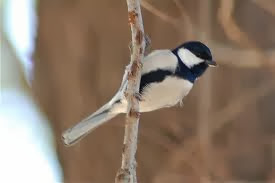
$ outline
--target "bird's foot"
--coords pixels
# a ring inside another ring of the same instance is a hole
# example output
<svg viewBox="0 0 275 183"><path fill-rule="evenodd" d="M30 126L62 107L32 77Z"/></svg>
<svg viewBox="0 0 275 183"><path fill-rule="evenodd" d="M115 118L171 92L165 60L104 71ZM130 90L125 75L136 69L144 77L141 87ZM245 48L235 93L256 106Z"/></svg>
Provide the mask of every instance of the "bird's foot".
<svg viewBox="0 0 275 183"><path fill-rule="evenodd" d="M134 96L138 101L144 101L144 99L142 99L142 97L140 93L135 93Z"/></svg>

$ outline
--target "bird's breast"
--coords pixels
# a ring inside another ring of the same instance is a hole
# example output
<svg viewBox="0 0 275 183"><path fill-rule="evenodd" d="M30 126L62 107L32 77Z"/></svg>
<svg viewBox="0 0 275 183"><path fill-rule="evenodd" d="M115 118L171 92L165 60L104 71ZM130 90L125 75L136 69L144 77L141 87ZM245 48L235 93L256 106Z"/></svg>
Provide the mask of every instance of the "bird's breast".
<svg viewBox="0 0 275 183"><path fill-rule="evenodd" d="M144 87L144 88L141 95L142 100L140 103L140 112L147 112L159 109L165 107L167 107L175 105L180 101L188 94L191 89L193 85L190 81L180 78L173 76L169 76L162 80L164 81L151 83Z"/></svg>

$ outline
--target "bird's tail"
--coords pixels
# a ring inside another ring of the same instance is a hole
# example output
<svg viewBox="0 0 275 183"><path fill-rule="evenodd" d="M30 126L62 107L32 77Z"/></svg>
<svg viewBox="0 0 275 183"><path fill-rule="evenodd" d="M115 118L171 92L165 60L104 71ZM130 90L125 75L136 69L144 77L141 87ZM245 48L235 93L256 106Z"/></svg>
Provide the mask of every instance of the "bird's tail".
<svg viewBox="0 0 275 183"><path fill-rule="evenodd" d="M89 116L74 126L65 131L62 135L63 140L64 144L68 146L72 145L76 143L84 137L90 132L99 126L103 124L117 115L119 113L116 113L112 112L113 103L107 103L107 104L103 106L98 110L94 113Z"/></svg>

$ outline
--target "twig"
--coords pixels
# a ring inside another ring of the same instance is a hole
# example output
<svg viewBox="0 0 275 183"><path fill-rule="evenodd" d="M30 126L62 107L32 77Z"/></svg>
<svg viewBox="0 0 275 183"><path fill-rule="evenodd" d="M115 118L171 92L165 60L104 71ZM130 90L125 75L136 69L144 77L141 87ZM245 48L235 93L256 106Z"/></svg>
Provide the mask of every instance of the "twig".
<svg viewBox="0 0 275 183"><path fill-rule="evenodd" d="M128 10L128 17L129 23L131 27L132 37L131 58L130 67L130 71L128 71L128 84L124 94L128 102L126 122L125 131L124 141L124 145L122 153L122 163L121 167L117 173L115 181L118 183L137 183L136 172L136 163L135 156L137 148L138 125L139 123L139 102L136 96L139 90L140 79L141 75L141 70L142 66L141 61L143 58L145 49L144 32L142 17L140 6L140 0L127 0Z"/></svg>

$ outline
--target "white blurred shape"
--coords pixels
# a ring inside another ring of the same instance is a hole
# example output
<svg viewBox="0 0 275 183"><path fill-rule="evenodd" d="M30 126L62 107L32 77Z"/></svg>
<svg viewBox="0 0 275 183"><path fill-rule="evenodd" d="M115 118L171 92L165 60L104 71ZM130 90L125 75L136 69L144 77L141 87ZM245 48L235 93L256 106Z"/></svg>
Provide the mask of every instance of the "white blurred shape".
<svg viewBox="0 0 275 183"><path fill-rule="evenodd" d="M16 53L20 60L23 64L24 68L24 72L27 77L28 82L31 78L32 64L31 57L34 47L34 42L36 34L36 29L35 0L7 0L3 2L5 6L4 9L4 15L3 20L4 30L13 47L15 48Z"/></svg>
<svg viewBox="0 0 275 183"><path fill-rule="evenodd" d="M17 183L21 182L36 183L62 183L62 172L55 153L54 148L51 130L46 120L42 119L42 114L38 111L36 106L33 102L31 97L23 94L20 92L9 90L1 90L0 119L0 145L1 143L0 152L0 182L7 183Z"/></svg>
<svg viewBox="0 0 275 183"><path fill-rule="evenodd" d="M39 107L35 102L31 94L30 89L25 80L19 59L17 58L22 58L18 52L21 53L18 49L24 50L24 48L28 47L29 43L21 43L28 40L24 36L17 33L21 31L26 33L24 28L17 27L18 30L6 29L11 31L9 35L9 40L18 40L23 41L17 45L17 41L15 41L12 47L3 32L3 27L0 26L1 60L0 66L1 70L0 85L1 85L0 106L0 183L19 183L23 182L32 183L59 183L63 182L63 173L57 157L53 136L50 126L44 115L40 112ZM27 1L25 0L7 0L6 3L17 2L15 10L11 11L17 11L17 7L23 11L25 5L20 3ZM9 16L5 16L6 22L9 20ZM22 14L22 25L24 22L24 17ZM13 48L17 48L17 54L15 53ZM2 19L2 14L0 14L0 22Z"/></svg>

